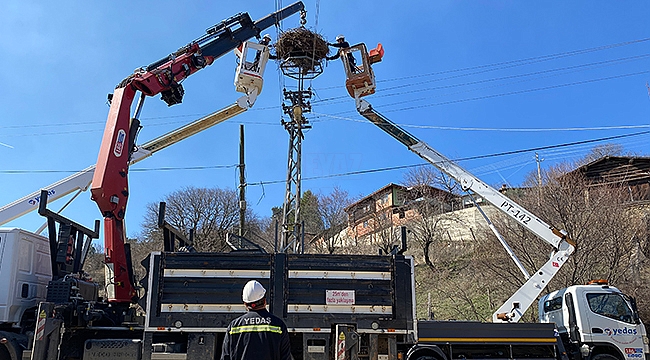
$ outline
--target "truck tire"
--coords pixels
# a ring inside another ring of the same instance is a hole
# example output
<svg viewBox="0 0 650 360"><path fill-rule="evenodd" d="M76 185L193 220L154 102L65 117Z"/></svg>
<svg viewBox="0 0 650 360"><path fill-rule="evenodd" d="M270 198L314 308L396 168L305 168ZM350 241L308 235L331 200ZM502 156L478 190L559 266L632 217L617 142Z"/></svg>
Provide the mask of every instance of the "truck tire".
<svg viewBox="0 0 650 360"><path fill-rule="evenodd" d="M0 345L0 360L12 360L11 355L9 351L6 346L2 345Z"/></svg>
<svg viewBox="0 0 650 360"><path fill-rule="evenodd" d="M591 358L591 360L620 360L619 358L613 355L609 354L598 354Z"/></svg>

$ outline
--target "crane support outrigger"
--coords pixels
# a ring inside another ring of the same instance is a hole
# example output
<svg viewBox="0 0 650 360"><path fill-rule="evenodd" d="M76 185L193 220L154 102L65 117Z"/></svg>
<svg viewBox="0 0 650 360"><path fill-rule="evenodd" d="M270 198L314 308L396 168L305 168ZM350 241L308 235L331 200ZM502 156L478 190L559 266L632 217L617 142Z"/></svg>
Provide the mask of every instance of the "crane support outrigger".
<svg viewBox="0 0 650 360"><path fill-rule="evenodd" d="M381 45L368 52L365 45L361 43L344 50L341 58L348 59L345 55L350 54L359 60L353 70L348 61L343 61L346 74L346 87L351 96L355 99L357 111L364 117L403 144L410 150L443 172L455 179L464 191L476 193L521 225L554 248L554 254L544 265L528 278L526 282L493 314L493 322L517 322L525 312L534 302L575 249L575 242L568 237L566 232L548 224L497 190L482 181L425 143L403 129L375 110L370 103L361 97L375 93L376 84L371 64L381 61L384 51ZM510 255L514 256L507 244L503 243ZM491 229L500 236L488 219Z"/></svg>

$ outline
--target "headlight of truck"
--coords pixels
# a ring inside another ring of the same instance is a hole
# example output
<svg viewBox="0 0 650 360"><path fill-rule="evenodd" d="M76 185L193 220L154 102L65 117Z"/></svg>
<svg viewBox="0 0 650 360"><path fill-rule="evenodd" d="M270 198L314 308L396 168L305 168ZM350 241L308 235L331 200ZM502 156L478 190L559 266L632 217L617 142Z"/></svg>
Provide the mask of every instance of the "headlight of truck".
<svg viewBox="0 0 650 360"><path fill-rule="evenodd" d="M649 345L649 341L648 336L644 335L643 337L642 335L643 343L647 345L648 343Z"/></svg>

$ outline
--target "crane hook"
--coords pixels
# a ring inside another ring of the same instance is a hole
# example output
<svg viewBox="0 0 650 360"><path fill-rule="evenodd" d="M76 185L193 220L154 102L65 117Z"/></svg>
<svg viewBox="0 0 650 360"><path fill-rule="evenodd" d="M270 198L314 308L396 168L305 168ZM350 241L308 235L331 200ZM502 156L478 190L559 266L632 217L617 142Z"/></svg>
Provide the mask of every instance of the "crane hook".
<svg viewBox="0 0 650 360"><path fill-rule="evenodd" d="M304 27L304 26L307 22L306 16L307 14L306 9L305 11L304 9L300 11L300 25Z"/></svg>

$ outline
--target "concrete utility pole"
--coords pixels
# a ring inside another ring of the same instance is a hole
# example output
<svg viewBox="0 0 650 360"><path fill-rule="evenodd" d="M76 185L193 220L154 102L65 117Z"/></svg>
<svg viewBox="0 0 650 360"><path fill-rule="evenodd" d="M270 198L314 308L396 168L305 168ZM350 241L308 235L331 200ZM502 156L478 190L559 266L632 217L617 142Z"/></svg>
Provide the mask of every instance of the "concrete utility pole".
<svg viewBox="0 0 650 360"><path fill-rule="evenodd" d="M537 152L535 154L535 158L537 165L537 172L538 186L540 187L542 186L541 167L541 162L545 160L540 158Z"/></svg>
<svg viewBox="0 0 650 360"><path fill-rule="evenodd" d="M542 181L541 170L541 163L544 159L540 158L537 152L535 154L535 158L537 166L537 170L538 190L538 205L541 204Z"/></svg>
<svg viewBox="0 0 650 360"><path fill-rule="evenodd" d="M244 144L244 125L240 123L240 135L239 158L239 216L239 231L238 235L242 237L244 236L245 218L246 209L245 190L246 185L245 174Z"/></svg>

